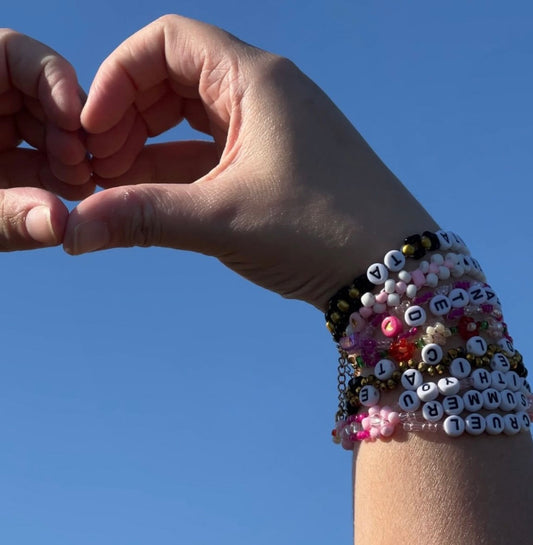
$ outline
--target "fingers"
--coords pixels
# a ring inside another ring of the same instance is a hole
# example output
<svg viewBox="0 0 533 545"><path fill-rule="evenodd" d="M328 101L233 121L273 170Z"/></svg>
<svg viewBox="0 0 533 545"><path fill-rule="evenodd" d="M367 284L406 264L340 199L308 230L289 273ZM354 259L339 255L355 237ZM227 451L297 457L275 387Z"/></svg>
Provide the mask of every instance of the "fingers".
<svg viewBox="0 0 533 545"><path fill-rule="evenodd" d="M192 126L221 140L225 140L233 110L238 104L243 91L239 74L239 63L254 50L223 31L200 22L173 15L163 17L139 31L124 42L103 62L96 75L81 115L82 125L90 135L87 140L87 149L99 159L92 164L95 172L100 178L113 178L123 175L135 161L147 137L162 133L186 118ZM223 148L224 142L218 141L219 148Z"/></svg>
<svg viewBox="0 0 533 545"><path fill-rule="evenodd" d="M3 116L13 116L17 132L11 135L11 144L14 148L21 139L48 153L53 159L50 163L55 175L66 183L83 184L89 180L90 170L81 131L80 117L84 95L78 84L74 69L64 58L45 45L29 37L7 29L0 29L0 111ZM64 165L77 168L63 168Z"/></svg>
<svg viewBox="0 0 533 545"><path fill-rule="evenodd" d="M162 246L190 250L211 255L217 252L223 251L232 215L232 208L226 206L224 195L216 195L210 188L208 184L177 185L173 184L163 184L130 186L108 189L90 196L82 202L71 212L65 233L64 242L64 250L73 255L109 248L136 246Z"/></svg>
<svg viewBox="0 0 533 545"><path fill-rule="evenodd" d="M8 251L40 248L59 244L62 239L68 216L68 210L58 198L43 190L30 188L13 188L15 189L0 190L0 251Z"/></svg>

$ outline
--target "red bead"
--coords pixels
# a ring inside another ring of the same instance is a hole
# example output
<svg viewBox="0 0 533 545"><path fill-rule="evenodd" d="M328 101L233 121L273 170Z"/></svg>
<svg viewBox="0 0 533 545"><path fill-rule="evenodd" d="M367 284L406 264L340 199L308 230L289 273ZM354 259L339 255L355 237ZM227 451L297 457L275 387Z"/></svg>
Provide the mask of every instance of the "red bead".
<svg viewBox="0 0 533 545"><path fill-rule="evenodd" d="M404 361L408 360L412 358L416 348L415 344L410 342L407 339L403 338L399 340L392 343L388 352L391 357L397 361Z"/></svg>
<svg viewBox="0 0 533 545"><path fill-rule="evenodd" d="M462 316L459 321L458 326L458 331L460 336L465 340L467 340L474 336L478 335L479 331L479 327L473 318L466 316Z"/></svg>

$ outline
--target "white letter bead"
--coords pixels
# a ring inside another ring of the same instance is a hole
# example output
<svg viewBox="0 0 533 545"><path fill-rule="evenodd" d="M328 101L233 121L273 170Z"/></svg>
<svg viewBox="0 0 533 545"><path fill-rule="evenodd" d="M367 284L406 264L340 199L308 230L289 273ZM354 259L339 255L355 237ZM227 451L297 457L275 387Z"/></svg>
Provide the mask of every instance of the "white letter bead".
<svg viewBox="0 0 533 545"><path fill-rule="evenodd" d="M470 301L474 304L481 305L487 301L487 297L486 293L484 289L481 285L475 285L470 287L468 291L470 297Z"/></svg>
<svg viewBox="0 0 533 545"><path fill-rule="evenodd" d="M450 373L453 376L459 379L465 378L469 376L471 371L471 366L468 360L464 358L455 358L451 363L449 367Z"/></svg>
<svg viewBox="0 0 533 545"><path fill-rule="evenodd" d="M438 388L436 384L431 382L427 382L419 386L416 391L418 396L420 400L426 402L435 400L439 396L439 392Z"/></svg>
<svg viewBox="0 0 533 545"><path fill-rule="evenodd" d="M458 415L462 413L464 409L464 403L462 397L458 395L448 396L444 397L442 404L443 404L443 408L446 414L451 415Z"/></svg>
<svg viewBox="0 0 533 545"><path fill-rule="evenodd" d="M507 435L515 435L522 430L520 419L518 414L507 414L503 416L504 422L504 433Z"/></svg>
<svg viewBox="0 0 533 545"><path fill-rule="evenodd" d="M379 402L380 396L379 390L377 390L374 386L370 385L365 385L367 386L362 387L359 394L359 400L363 406L370 407L375 406Z"/></svg>
<svg viewBox="0 0 533 545"><path fill-rule="evenodd" d="M523 431L527 431L529 430L531 425L531 421L529 415L525 412L519 412L521 413L516 413L517 417L519 417L521 425L521 427Z"/></svg>
<svg viewBox="0 0 533 545"><path fill-rule="evenodd" d="M385 380L390 379L395 369L395 364L390 360L386 359L382 359L377 362L374 371L374 375L380 380Z"/></svg>
<svg viewBox="0 0 533 545"><path fill-rule="evenodd" d="M451 309L451 303L448 297L444 295L436 295L431 299L429 304L429 308L433 315L442 316L449 313Z"/></svg>
<svg viewBox="0 0 533 545"><path fill-rule="evenodd" d="M479 410L483 407L483 398L481 392L474 390L469 390L463 395L463 399L464 405L466 410L470 412L475 412Z"/></svg>
<svg viewBox="0 0 533 545"><path fill-rule="evenodd" d="M497 353L492 356L491 362L491 369L499 371L506 372L510 370L510 365L509 361L505 355L501 353Z"/></svg>
<svg viewBox="0 0 533 545"><path fill-rule="evenodd" d="M466 344L466 348L468 352L472 354L477 356L481 356L485 354L488 348L487 342L482 337L478 336L472 336L467 340Z"/></svg>
<svg viewBox="0 0 533 545"><path fill-rule="evenodd" d="M423 376L421 372L415 369L408 369L402 373L401 382L402 385L405 390L416 390L423 382Z"/></svg>
<svg viewBox="0 0 533 545"><path fill-rule="evenodd" d="M528 399L524 393L518 392L517 394L516 392L517 405L516 407L518 411L523 411L527 410L529 405L528 400Z"/></svg>
<svg viewBox="0 0 533 545"><path fill-rule="evenodd" d="M500 407L501 403L501 394L496 390L492 388L488 388L483 390L482 394L483 402L483 407L488 410L494 410Z"/></svg>
<svg viewBox="0 0 533 545"><path fill-rule="evenodd" d="M433 365L439 364L443 357L443 351L441 346L435 343L430 343L425 345L421 351L421 355L423 362Z"/></svg>
<svg viewBox="0 0 533 545"><path fill-rule="evenodd" d="M486 427L486 423L484 417L478 414L469 414L465 419L465 427L468 434L475 435L480 435L484 432Z"/></svg>
<svg viewBox="0 0 533 545"><path fill-rule="evenodd" d="M400 250L391 250L385 255L384 259L384 263L389 270L393 272L397 272L401 270L405 264L405 257Z"/></svg>
<svg viewBox="0 0 533 545"><path fill-rule="evenodd" d="M491 386L492 381L490 372L484 369L476 369L472 372L471 377L471 382L475 389L479 390L483 390Z"/></svg>
<svg viewBox="0 0 533 545"><path fill-rule="evenodd" d="M443 423L443 429L447 435L453 437L457 437L463 434L465 430L465 424L464 420L460 417L455 415L453 415L446 418Z"/></svg>
<svg viewBox="0 0 533 545"><path fill-rule="evenodd" d="M425 323L426 319L426 312L422 307L418 306L410 306L406 311L404 315L404 319L406 324L411 327L421 326Z"/></svg>
<svg viewBox="0 0 533 545"><path fill-rule="evenodd" d="M493 413L486 416L486 432L491 435L498 435L504 431L504 420L502 416L498 414Z"/></svg>
<svg viewBox="0 0 533 545"><path fill-rule="evenodd" d="M509 390L503 390L501 393L501 398L500 409L504 411L510 411L516 408L517 404L517 399L515 394Z"/></svg>
<svg viewBox="0 0 533 545"><path fill-rule="evenodd" d="M507 381L504 373L500 371L491 371L491 387L499 391L504 391L507 387Z"/></svg>
<svg viewBox="0 0 533 545"><path fill-rule="evenodd" d="M520 378L517 374L517 373L513 371L510 371L505 374L508 388L509 389L514 392L516 392L521 389L522 384Z"/></svg>
<svg viewBox="0 0 533 545"><path fill-rule="evenodd" d="M372 307L375 303L375 295L370 292L365 292L361 297L361 302L364 307L368 307L368 308Z"/></svg>
<svg viewBox="0 0 533 545"><path fill-rule="evenodd" d="M422 414L425 420L432 422L436 422L442 419L444 412L443 408L441 403L437 401L431 401L424 404L422 408Z"/></svg>
<svg viewBox="0 0 533 545"><path fill-rule="evenodd" d="M508 354L512 356L513 355L515 354L515 350L513 345L511 341L507 338L503 338L499 340L497 344Z"/></svg>
<svg viewBox="0 0 533 545"><path fill-rule="evenodd" d="M412 412L418 410L421 404L420 400L414 391L407 390L400 395L398 400L398 404L401 409L406 412Z"/></svg>
<svg viewBox="0 0 533 545"><path fill-rule="evenodd" d="M448 297L449 297L450 303L453 308L462 308L466 306L469 302L469 297L468 293L464 290L460 288L456 288L451 290Z"/></svg>
<svg viewBox="0 0 533 545"><path fill-rule="evenodd" d="M455 377L446 377L440 379L437 384L439 392L443 395L448 396L452 396L458 393L460 389L460 384L459 380Z"/></svg>
<svg viewBox="0 0 533 545"><path fill-rule="evenodd" d="M445 251L446 250L450 249L452 246L452 242L449 235L446 231L442 230L440 230L435 233L437 235L440 245L440 249Z"/></svg>
<svg viewBox="0 0 533 545"><path fill-rule="evenodd" d="M388 276L388 269L384 264L380 263L374 263L368 267L367 272L367 277L370 282L376 285L381 285L387 280Z"/></svg>

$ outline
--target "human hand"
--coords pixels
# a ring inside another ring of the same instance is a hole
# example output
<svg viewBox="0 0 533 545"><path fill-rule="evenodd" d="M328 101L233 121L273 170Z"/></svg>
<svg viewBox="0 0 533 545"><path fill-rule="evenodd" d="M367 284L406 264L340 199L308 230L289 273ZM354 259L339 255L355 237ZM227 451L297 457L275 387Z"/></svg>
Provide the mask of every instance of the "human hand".
<svg viewBox="0 0 533 545"><path fill-rule="evenodd" d="M65 234L64 249L72 254L120 246L163 246L191 250L214 256L245 277L284 296L301 299L323 309L329 297L385 251L397 246L403 235L437 227L428 215L375 155L354 128L324 94L289 61L253 47L212 26L177 16L164 16L130 37L103 62L94 80L80 118L87 135L87 148L93 155L92 165L96 183L108 189L90 196L71 213ZM212 136L213 142L174 142L145 146L146 138L160 134L185 119L194 128Z"/></svg>
<svg viewBox="0 0 533 545"><path fill-rule="evenodd" d="M29 37L8 29L0 29L0 250L18 250L60 244L68 215L67 207L52 193L71 199L80 199L92 192L95 186L90 179L90 168L81 134L80 114L82 106L83 93L78 84L74 70L68 62L53 50ZM36 149L30 149L17 147L24 140Z"/></svg>

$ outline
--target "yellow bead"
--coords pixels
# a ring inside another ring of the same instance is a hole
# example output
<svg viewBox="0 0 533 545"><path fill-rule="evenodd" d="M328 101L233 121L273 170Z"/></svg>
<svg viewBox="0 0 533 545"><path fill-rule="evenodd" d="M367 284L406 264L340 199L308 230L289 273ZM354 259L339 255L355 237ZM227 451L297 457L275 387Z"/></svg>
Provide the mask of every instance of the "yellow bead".
<svg viewBox="0 0 533 545"><path fill-rule="evenodd" d="M350 308L350 307L349 303L343 300L339 300L337 303L337 308L342 312L347 312Z"/></svg>

